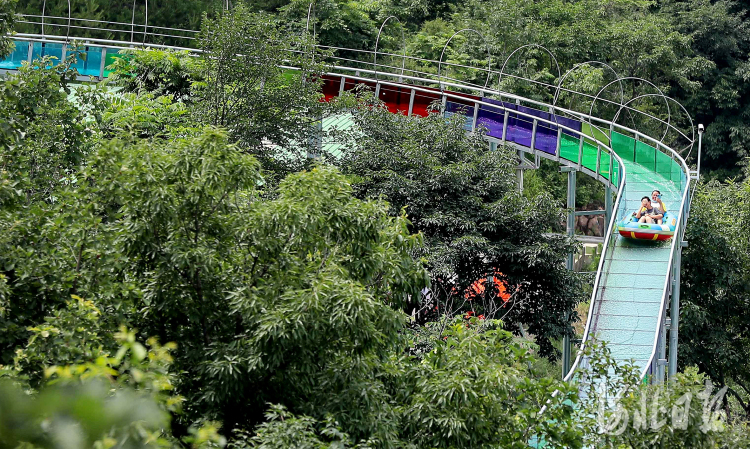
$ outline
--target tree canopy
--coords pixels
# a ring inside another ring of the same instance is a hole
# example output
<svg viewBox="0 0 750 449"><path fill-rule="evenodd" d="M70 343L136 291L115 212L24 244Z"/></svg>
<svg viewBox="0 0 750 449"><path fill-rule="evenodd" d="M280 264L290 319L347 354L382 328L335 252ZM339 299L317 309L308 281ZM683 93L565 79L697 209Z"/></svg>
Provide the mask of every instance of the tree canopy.
<svg viewBox="0 0 750 449"><path fill-rule="evenodd" d="M685 253L682 359L685 369L665 385L642 385L632 366L615 363L604 345L587 347L591 370L567 382L558 379L554 343L572 329L563 315L583 299L584 280L564 269L564 256L576 246L567 238L549 234L564 212L544 186L521 195L515 185L515 151L502 146L491 152L479 132L466 133L459 116L406 117L389 113L367 94L325 103L319 90L326 54L298 53L297 72L284 71L288 47L310 48L313 35L298 33L305 3L249 2L223 11L224 2L150 2L149 24L201 28L199 57L182 52L125 50L109 84L75 85L74 46L65 61L37 60L0 80L0 371L0 447L351 448L523 448L541 440L548 448L750 447L746 428L748 393L746 300L748 279L747 182L698 186ZM474 26L487 36L493 54L508 56L517 43L540 42L557 52L563 65L591 58L607 59L623 74L647 77L712 118L707 155L728 160L711 167L735 174L741 154L742 65L745 57L743 5L727 2L574 1L348 2L333 0L316 5L316 38L325 44L369 48L383 18L401 10L411 54L434 57L457 29ZM342 158L307 154L321 117L344 112L352 115L356 130L344 137ZM132 3L93 0L75 3L75 14L130 23ZM545 52L531 49L507 67L548 83L557 77ZM449 60L481 66L486 55L463 35L449 51ZM8 53L11 2L0 0L0 53ZM608 76L594 68L571 79L578 89L594 89ZM506 77L503 87L544 99L548 92ZM402 46L394 27L384 37L385 50ZM48 1L48 14L62 15L68 3ZM21 12L39 13L39 0L21 4ZM729 159L719 141L733 141ZM729 392L716 395L707 379ZM701 87L715 81L711 96Z"/></svg>
<svg viewBox="0 0 750 449"><path fill-rule="evenodd" d="M425 118L404 118L376 105L371 107L365 103L354 116L358 126L340 163L345 173L354 175L355 190L360 197L383 198L389 202L392 215L404 209L412 222L412 231L424 234L425 244L414 255L425 259L431 275L431 290L425 303L413 305L424 320L445 313L452 314L470 312L490 318L501 318L512 328L526 323L546 356L554 353L550 341L573 331L565 319L565 312L573 309L582 298L581 281L561 263L568 253L575 250L575 244L561 236L547 234L562 219L561 208L545 193L529 199L519 193L514 171L517 164L515 153L505 147L490 153L481 133L466 134L463 116L457 115L446 123L441 114L435 113Z"/></svg>

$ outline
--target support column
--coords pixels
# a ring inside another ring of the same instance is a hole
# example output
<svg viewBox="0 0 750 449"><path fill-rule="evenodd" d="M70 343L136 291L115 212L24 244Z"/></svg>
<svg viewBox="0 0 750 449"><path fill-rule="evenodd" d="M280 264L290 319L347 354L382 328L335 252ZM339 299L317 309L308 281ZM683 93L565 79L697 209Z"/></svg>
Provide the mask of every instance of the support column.
<svg viewBox="0 0 750 449"><path fill-rule="evenodd" d="M659 333L658 354L657 364L656 383L663 383L665 376L665 367L667 363L666 356L666 311L664 311L664 315L660 317L661 323L661 329Z"/></svg>
<svg viewBox="0 0 750 449"><path fill-rule="evenodd" d="M576 187L576 169L573 167L562 167L561 172L567 172L568 177L567 188L567 205L568 209L567 226L567 233L570 237L574 235L576 218L575 213ZM565 377L570 368L571 360L571 341L570 336L566 334L563 338L562 363L562 376ZM574 253L569 253L566 262L566 269L573 270L574 265ZM565 311L565 322L569 322L570 311Z"/></svg>
<svg viewBox="0 0 750 449"><path fill-rule="evenodd" d="M323 121L322 117L313 125L315 132L309 138L310 146L308 150L307 157L311 159L316 159L322 157Z"/></svg>
<svg viewBox="0 0 750 449"><path fill-rule="evenodd" d="M517 179L519 191L519 193L523 193L524 177L524 170L522 169L517 169Z"/></svg>
<svg viewBox="0 0 750 449"><path fill-rule="evenodd" d="M323 118L321 115L320 121L319 119L316 129L317 127L316 148L317 152L317 156L319 159L322 155L323 137Z"/></svg>
<svg viewBox="0 0 750 449"><path fill-rule="evenodd" d="M673 263L673 280L671 305L670 307L671 321L669 347L669 354L668 375L671 380L677 371L678 341L679 327L680 292L681 272L681 255L682 247L686 246L687 241L681 241L676 253Z"/></svg>

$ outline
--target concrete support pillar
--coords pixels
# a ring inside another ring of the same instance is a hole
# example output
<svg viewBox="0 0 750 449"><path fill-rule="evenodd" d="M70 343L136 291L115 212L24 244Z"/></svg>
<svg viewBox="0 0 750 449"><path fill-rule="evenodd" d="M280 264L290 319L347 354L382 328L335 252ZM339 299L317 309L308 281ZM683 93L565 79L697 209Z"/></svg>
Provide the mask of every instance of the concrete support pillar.
<svg viewBox="0 0 750 449"><path fill-rule="evenodd" d="M101 58L99 72L99 80L103 80L104 79L106 60L107 51L106 48L102 47L101 50Z"/></svg>
<svg viewBox="0 0 750 449"><path fill-rule="evenodd" d="M310 136L309 141L310 145L307 156L308 158L313 159L320 158L322 154L323 123L322 116L314 125L315 132Z"/></svg>
<svg viewBox="0 0 750 449"><path fill-rule="evenodd" d="M317 155L319 158L322 154L322 150L323 128L323 117L321 117L317 124L316 128L317 130L316 145Z"/></svg>
<svg viewBox="0 0 750 449"><path fill-rule="evenodd" d="M479 108L480 108L479 104L475 103L474 106L473 110L472 127L472 131L475 131L477 126Z"/></svg>

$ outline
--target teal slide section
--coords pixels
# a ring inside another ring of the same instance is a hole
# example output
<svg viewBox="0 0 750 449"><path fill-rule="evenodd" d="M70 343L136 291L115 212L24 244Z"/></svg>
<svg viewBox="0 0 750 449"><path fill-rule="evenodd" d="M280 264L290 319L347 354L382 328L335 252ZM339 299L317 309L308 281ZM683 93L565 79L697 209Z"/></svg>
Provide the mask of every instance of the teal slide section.
<svg viewBox="0 0 750 449"><path fill-rule="evenodd" d="M643 374L648 374L659 334L659 328L670 277L669 271L673 240L662 242L637 241L620 236L616 229L612 229L609 243L604 252L600 278L590 311L591 315L587 337L607 342L613 356L618 362L633 361ZM679 221L683 194L689 181L679 163L653 147L616 132L612 134L612 148L623 160L626 176L619 207L614 213L616 222L630 214L638 208L642 197L650 196L655 189L660 191L667 210Z"/></svg>
<svg viewBox="0 0 750 449"><path fill-rule="evenodd" d="M672 240L664 242L651 242L635 241L621 236L613 230L613 247L606 255L602 268L602 274L592 310L593 314L590 327L590 335L607 342L614 358L619 361L633 360L643 371L648 365L656 339L665 287L669 276L668 271ZM625 160L626 187L621 200L622 205L616 217L618 221L626 215L637 209L643 196L650 196L654 189L660 190L667 209L679 219L680 202L682 195L682 183L671 180L643 165Z"/></svg>

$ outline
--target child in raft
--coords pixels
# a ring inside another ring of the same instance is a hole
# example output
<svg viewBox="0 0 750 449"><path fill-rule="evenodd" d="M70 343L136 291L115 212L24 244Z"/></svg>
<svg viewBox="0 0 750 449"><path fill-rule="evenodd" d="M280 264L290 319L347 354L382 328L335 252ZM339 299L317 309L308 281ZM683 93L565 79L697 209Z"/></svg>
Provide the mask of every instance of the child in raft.
<svg viewBox="0 0 750 449"><path fill-rule="evenodd" d="M666 208L661 198L661 194L659 190L652 190L651 206L654 210L652 215L660 215L662 218L666 213ZM657 220L658 224L662 224L662 219L660 218Z"/></svg>
<svg viewBox="0 0 750 449"><path fill-rule="evenodd" d="M636 217L640 223L647 223L651 224L656 223L661 224L662 222L663 214L659 209L652 207L651 200L648 196L643 196L641 202L641 206L637 212Z"/></svg>

